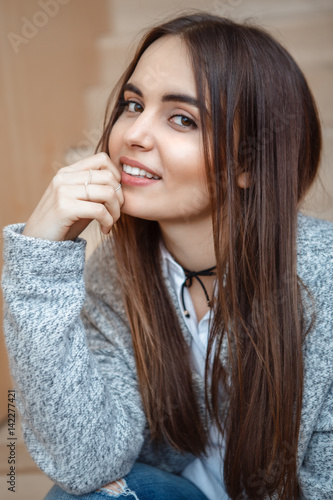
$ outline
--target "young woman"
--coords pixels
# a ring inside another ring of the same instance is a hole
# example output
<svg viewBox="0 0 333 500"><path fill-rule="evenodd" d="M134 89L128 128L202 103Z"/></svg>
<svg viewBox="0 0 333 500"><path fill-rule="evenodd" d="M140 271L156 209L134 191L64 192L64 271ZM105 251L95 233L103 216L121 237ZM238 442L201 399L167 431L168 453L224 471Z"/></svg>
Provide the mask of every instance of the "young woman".
<svg viewBox="0 0 333 500"><path fill-rule="evenodd" d="M3 275L6 336L26 444L37 465L56 482L46 499L83 498L93 500L105 497L148 499L333 499L332 332L333 223L304 216L299 211L302 200L316 177L321 149L321 134L316 108L305 78L289 54L263 30L203 13L176 18L149 31L121 80L96 155L59 171L26 224L5 228L5 263ZM95 218L108 238L89 260L83 282L85 242L78 235Z"/></svg>

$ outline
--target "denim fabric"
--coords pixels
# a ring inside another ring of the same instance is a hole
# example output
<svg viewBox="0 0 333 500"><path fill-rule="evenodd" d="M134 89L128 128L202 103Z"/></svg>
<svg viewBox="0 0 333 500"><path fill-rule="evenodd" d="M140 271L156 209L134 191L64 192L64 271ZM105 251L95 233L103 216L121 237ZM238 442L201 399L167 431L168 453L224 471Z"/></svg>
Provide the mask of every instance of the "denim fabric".
<svg viewBox="0 0 333 500"><path fill-rule="evenodd" d="M99 500L115 498L119 499L152 500L207 500L207 497L191 482L181 477L141 463L136 463L133 467L129 474L120 480L104 487L91 493L77 496L69 494L57 486L53 486L47 495L44 500Z"/></svg>

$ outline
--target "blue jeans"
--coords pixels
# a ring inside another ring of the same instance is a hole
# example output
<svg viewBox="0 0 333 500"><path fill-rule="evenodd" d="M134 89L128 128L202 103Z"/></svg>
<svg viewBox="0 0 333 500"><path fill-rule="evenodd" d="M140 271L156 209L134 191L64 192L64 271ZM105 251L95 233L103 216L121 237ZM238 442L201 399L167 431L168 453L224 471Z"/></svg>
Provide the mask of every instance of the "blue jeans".
<svg viewBox="0 0 333 500"><path fill-rule="evenodd" d="M186 479L176 475L168 473L154 467L136 462L129 473L125 477L91 493L77 496L67 493L58 486L53 486L47 495L44 500L111 500L111 498L123 499L148 500L207 500L207 498L195 485Z"/></svg>

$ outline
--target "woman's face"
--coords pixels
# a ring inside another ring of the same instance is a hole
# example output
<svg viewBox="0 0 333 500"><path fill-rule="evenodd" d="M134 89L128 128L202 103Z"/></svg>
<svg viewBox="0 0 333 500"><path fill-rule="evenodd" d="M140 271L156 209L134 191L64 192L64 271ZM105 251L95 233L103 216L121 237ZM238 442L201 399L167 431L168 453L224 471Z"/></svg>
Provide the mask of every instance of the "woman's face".
<svg viewBox="0 0 333 500"><path fill-rule="evenodd" d="M168 36L155 41L143 54L134 72L125 86L123 111L112 129L109 139L109 152L111 159L122 171L122 187L125 201L122 207L122 212L143 219L172 222L191 221L210 217L211 211L205 173L201 126L199 119L199 110L196 104L196 92L192 67L186 47L177 36Z"/></svg>

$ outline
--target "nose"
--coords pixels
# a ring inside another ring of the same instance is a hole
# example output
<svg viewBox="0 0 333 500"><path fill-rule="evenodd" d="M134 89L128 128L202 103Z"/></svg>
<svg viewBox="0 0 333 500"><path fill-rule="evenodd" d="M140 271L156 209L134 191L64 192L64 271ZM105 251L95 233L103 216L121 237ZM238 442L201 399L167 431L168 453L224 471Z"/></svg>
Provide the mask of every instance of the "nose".
<svg viewBox="0 0 333 500"><path fill-rule="evenodd" d="M143 111L135 118L124 134L123 139L126 145L131 148L137 148L145 150L150 150L154 147L153 128L153 121L152 117Z"/></svg>

